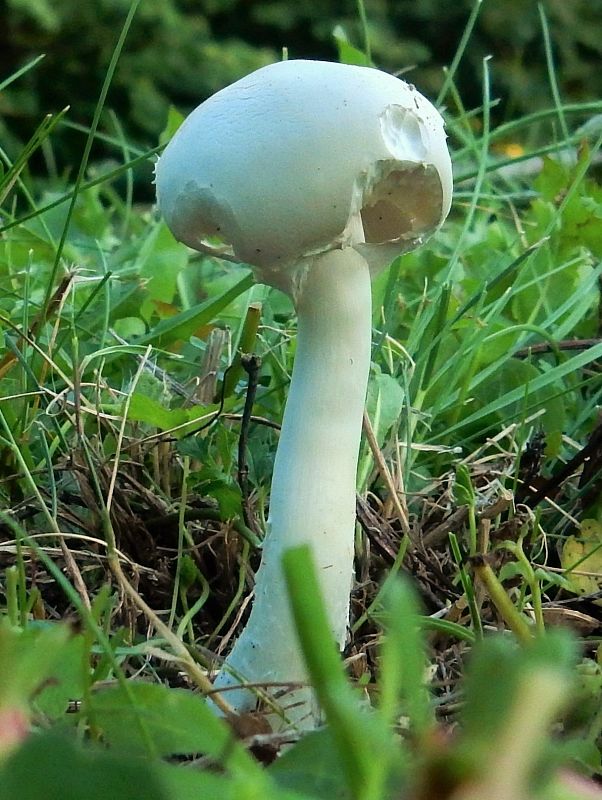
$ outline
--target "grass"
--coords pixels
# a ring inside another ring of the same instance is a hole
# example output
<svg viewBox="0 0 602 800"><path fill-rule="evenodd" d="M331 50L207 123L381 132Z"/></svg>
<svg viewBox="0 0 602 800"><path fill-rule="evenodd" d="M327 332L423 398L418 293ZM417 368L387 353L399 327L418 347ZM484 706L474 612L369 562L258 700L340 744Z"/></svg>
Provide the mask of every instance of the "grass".
<svg viewBox="0 0 602 800"><path fill-rule="evenodd" d="M41 797L68 779L103 797L161 797L278 798L579 797L575 773L600 777L600 584L602 541L601 360L602 191L597 180L600 140L579 128L602 110L602 102L565 103L559 94L548 28L542 11L542 34L550 76L550 108L494 126L487 60L483 61L483 107L465 110L453 80L478 12L478 2L442 89L457 180L453 214L437 237L420 250L397 261L374 282L373 361L359 470L356 575L345 669L331 651L317 592L294 612L328 726L287 750L267 769L284 742L264 729L261 714L235 722L236 738L191 688L210 691L210 674L242 625L265 526L271 466L294 353L295 324L290 302L274 290L254 285L248 269L192 253L176 243L150 207L132 202L138 171L161 147L143 153L101 125L101 113L136 4L132 3L92 123L81 131L84 154L74 183L30 175L27 165L35 152L51 153L53 130L70 123L68 111L43 121L17 159L2 158L0 245L0 501L0 774L6 797ZM286 567L293 590L312 567L303 552L291 555ZM97 141L114 148L116 166L101 172L93 158ZM241 353L256 354L259 369L245 371ZM376 712L367 715L361 696L370 696ZM557 630L559 621L572 629L572 638ZM447 733L458 722L461 733L452 740Z"/></svg>

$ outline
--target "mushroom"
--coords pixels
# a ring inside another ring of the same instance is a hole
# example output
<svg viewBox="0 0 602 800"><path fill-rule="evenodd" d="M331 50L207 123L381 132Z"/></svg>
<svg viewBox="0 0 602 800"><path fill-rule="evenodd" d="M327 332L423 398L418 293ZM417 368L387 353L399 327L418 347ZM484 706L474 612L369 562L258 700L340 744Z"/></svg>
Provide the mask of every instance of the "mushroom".
<svg viewBox="0 0 602 800"><path fill-rule="evenodd" d="M217 689L230 688L225 698L239 714L254 709L258 694L241 683L265 684L270 695L282 695L282 683L296 686L281 700L288 721L311 728L320 716L315 705L290 613L280 558L286 549L304 543L311 545L333 637L342 650L346 638L354 552L356 473L371 352L371 277L400 254L417 247L441 225L450 208L452 188L451 164L441 115L414 87L377 69L307 60L290 60L263 67L207 99L183 122L156 165L157 202L163 217L177 239L197 250L233 257L252 266L257 280L281 289L292 298L298 317L297 348L273 473L268 524L250 617L214 683Z"/></svg>

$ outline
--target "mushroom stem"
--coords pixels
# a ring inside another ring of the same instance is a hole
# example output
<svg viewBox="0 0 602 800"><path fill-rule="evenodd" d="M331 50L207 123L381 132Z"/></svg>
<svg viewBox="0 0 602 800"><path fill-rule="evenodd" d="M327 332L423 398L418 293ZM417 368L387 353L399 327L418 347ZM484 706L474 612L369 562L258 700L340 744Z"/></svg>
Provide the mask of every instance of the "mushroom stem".
<svg viewBox="0 0 602 800"><path fill-rule="evenodd" d="M268 528L261 565L257 573L254 602L250 618L215 682L215 688L239 685L238 675L252 683L304 683L308 678L291 617L281 562L283 551L303 543L310 545L318 571L332 634L341 649L345 642L353 564L355 516L355 484L364 404L370 364L371 326L371 295L369 267L363 257L349 246L309 259L296 302L298 317L297 351L273 473ZM285 694L281 701L286 717L302 727L313 727L317 714L310 688L304 687ZM240 713L255 708L258 696L250 690L240 689L227 692L228 702Z"/></svg>

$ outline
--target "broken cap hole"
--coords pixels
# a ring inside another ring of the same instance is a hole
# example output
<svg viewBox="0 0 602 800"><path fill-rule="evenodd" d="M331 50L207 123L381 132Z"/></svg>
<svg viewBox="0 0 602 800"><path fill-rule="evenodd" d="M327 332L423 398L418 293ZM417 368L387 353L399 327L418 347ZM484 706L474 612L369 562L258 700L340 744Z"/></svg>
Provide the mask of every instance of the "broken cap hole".
<svg viewBox="0 0 602 800"><path fill-rule="evenodd" d="M364 199L361 215L366 243L379 244L407 237L408 233L424 234L435 229L439 224L442 211L443 194L440 179L434 166L421 164L412 169L393 170L373 186L370 192Z"/></svg>

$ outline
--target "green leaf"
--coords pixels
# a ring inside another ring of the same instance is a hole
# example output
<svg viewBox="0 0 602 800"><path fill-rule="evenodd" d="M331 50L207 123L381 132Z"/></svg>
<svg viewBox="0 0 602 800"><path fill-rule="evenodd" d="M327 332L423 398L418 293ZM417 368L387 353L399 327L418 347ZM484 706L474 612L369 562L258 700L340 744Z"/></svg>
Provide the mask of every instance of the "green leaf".
<svg viewBox="0 0 602 800"><path fill-rule="evenodd" d="M160 134L159 139L159 144L167 144L176 132L184 120L184 115L177 109L173 106L170 105L168 111L166 124L163 130Z"/></svg>
<svg viewBox="0 0 602 800"><path fill-rule="evenodd" d="M367 393L366 408L378 443L382 448L391 429L398 421L402 412L405 395L403 389L395 378L388 374L377 371L370 376ZM358 470L358 487L365 487L367 481L373 468L374 460L368 444L364 442Z"/></svg>
<svg viewBox="0 0 602 800"><path fill-rule="evenodd" d="M30 625L24 630L11 629L7 624L0 624L0 706L13 705L27 705L30 699L47 681L61 683L58 666L64 657L69 659L71 631L67 625L49 624L42 626Z"/></svg>
<svg viewBox="0 0 602 800"><path fill-rule="evenodd" d="M208 467L203 470L203 477L208 473L213 474L213 478L207 481L203 480L201 484L203 493L209 495L217 502L221 518L225 521L241 516L242 497L239 485L234 482L231 477L219 470Z"/></svg>
<svg viewBox="0 0 602 800"><path fill-rule="evenodd" d="M540 419L545 432L555 432L563 429L564 421L564 406L562 398L557 396L559 387L550 382L546 383L539 381L543 376L541 371L532 364L516 359L508 359L489 380L483 382L473 393L480 403L486 404L512 391L515 387L523 392L523 396L508 404L496 414L502 422L520 419L524 409L528 409L531 414L536 408L543 407L546 411Z"/></svg>
<svg viewBox="0 0 602 800"><path fill-rule="evenodd" d="M540 173L535 179L533 183L535 189L540 192L542 198L548 201L553 201L558 195L562 191L566 188L570 181L570 170L557 159L549 156L544 156L542 160L543 165Z"/></svg>
<svg viewBox="0 0 602 800"><path fill-rule="evenodd" d="M64 715L71 701L81 699L85 688L86 676L83 670L90 669L87 665L89 661L87 654L88 644L83 636L79 635L69 638L62 648L51 674L43 689L33 700L32 705L36 711L41 711L47 718L58 719Z"/></svg>
<svg viewBox="0 0 602 800"><path fill-rule="evenodd" d="M434 723L429 694L425 684L426 668L427 664L418 601L415 592L407 580L398 580L389 582L384 597L385 613L384 617L385 637L381 650L379 692L379 707L389 725L394 724L400 715L408 717L412 733L419 737ZM399 753L398 761L402 760Z"/></svg>
<svg viewBox="0 0 602 800"><path fill-rule="evenodd" d="M378 372L369 382L366 404L378 443L382 446L390 430L400 417L404 401L404 392L398 381L391 375Z"/></svg>
<svg viewBox="0 0 602 800"><path fill-rule="evenodd" d="M174 766L160 765L157 771L168 792L170 800L315 800L316 796L313 792L303 793L279 786L276 781L271 781L267 773L260 773L256 776L228 776L205 770L190 769L185 766Z"/></svg>
<svg viewBox="0 0 602 800"><path fill-rule="evenodd" d="M189 251L177 242L165 224L161 222L149 230L140 251L137 263L141 279L146 283L149 301L149 311L152 311L153 305L152 301L159 301L163 303L171 303L175 296L177 275L188 265ZM150 316L143 312L143 316Z"/></svg>
<svg viewBox="0 0 602 800"><path fill-rule="evenodd" d="M593 346L569 359L544 373L540 373L529 382L528 389L531 398L539 391L553 386L554 382L559 380L581 369L588 364L602 357L602 343ZM448 428L447 433L454 431L481 421L491 414L512 408L514 414L518 414L518 410L525 397L525 386L522 385L508 391L498 389L497 395L488 402L484 406ZM508 366L505 373L510 375L511 370ZM526 406L530 407L532 403L527 400ZM508 414L504 413L504 418L508 419Z"/></svg>
<svg viewBox="0 0 602 800"><path fill-rule="evenodd" d="M545 583L549 586L557 586L564 589L570 590L571 587L570 582L565 576L559 573L549 571L542 567L537 567L534 571L535 578L541 583Z"/></svg>
<svg viewBox="0 0 602 800"><path fill-rule="evenodd" d="M128 420L143 423L161 430L179 429L174 431L174 437L183 437L188 435L201 425L208 423L211 414L219 408L215 405L207 406L201 406L197 405L187 409L179 408L172 409L168 408L159 400L136 391L130 396L127 411ZM125 409L126 401L118 404L106 403L102 406L104 411L121 415Z"/></svg>
<svg viewBox="0 0 602 800"><path fill-rule="evenodd" d="M543 692L547 684L546 674L565 694L570 684L576 654L574 642L564 631L552 631L544 636L533 640L528 647L520 648L510 639L498 636L483 640L474 647L465 680L466 704L462 715L466 740L480 752L491 752L513 709L513 705L520 696L522 685L541 684Z"/></svg>
<svg viewBox="0 0 602 800"><path fill-rule="evenodd" d="M160 777L151 764L134 759L127 755L108 753L101 750L84 749L53 731L32 736L0 770L0 800L48 800L55 798L62 800L108 800L176 800L168 792Z"/></svg>
<svg viewBox="0 0 602 800"><path fill-rule="evenodd" d="M116 320L113 327L118 336L127 341L128 341L136 337L143 336L146 330L145 322L139 317L133 316L129 316Z"/></svg>
<svg viewBox="0 0 602 800"><path fill-rule="evenodd" d="M158 400L135 391L130 397L127 412L129 420L142 422L162 430L167 430L187 423L191 418L189 409L169 409ZM200 416L204 414L204 409L196 408L196 413Z"/></svg>
<svg viewBox="0 0 602 800"><path fill-rule="evenodd" d="M586 594L598 592L602 586L602 524L593 519L582 520L581 528L579 536L570 536L565 539L561 555L561 565L566 571L566 577L571 591L578 594ZM576 574L571 570L588 573L587 575Z"/></svg>
<svg viewBox="0 0 602 800"><path fill-rule="evenodd" d="M476 496L468 468L465 464L461 464L456 467L456 471L454 489L454 495L457 505L462 505L473 506L476 500Z"/></svg>
<svg viewBox="0 0 602 800"><path fill-rule="evenodd" d="M176 342L187 340L201 328L211 322L231 303L254 284L253 275L249 273L231 288L216 297L194 306L168 319L162 320L150 333L138 340L136 344L141 345L152 344L159 347L165 347Z"/></svg>
<svg viewBox="0 0 602 800"><path fill-rule="evenodd" d="M364 52L350 43L348 39L345 31L341 25L336 25L333 31L333 35L338 51L338 62L346 64L364 66L371 66L370 60Z"/></svg>
<svg viewBox="0 0 602 800"><path fill-rule="evenodd" d="M507 562L502 565L498 573L498 579L502 582L518 577L525 578L526 573L528 568L522 563L513 560Z"/></svg>
<svg viewBox="0 0 602 800"><path fill-rule="evenodd" d="M142 755L148 752L148 737L158 754L164 756L194 754L203 754L224 762L235 772L252 775L260 769L256 763L236 741L229 727L208 706L203 698L185 690L172 689L160 684L130 683L129 690L134 702L127 698L119 686L93 693L88 712L102 733L103 739L113 747L133 755Z"/></svg>
<svg viewBox="0 0 602 800"><path fill-rule="evenodd" d="M348 788L345 774L339 755L339 751L330 729L325 728L307 734L275 761L269 771L281 787L306 793L320 800L347 800L352 797Z"/></svg>

